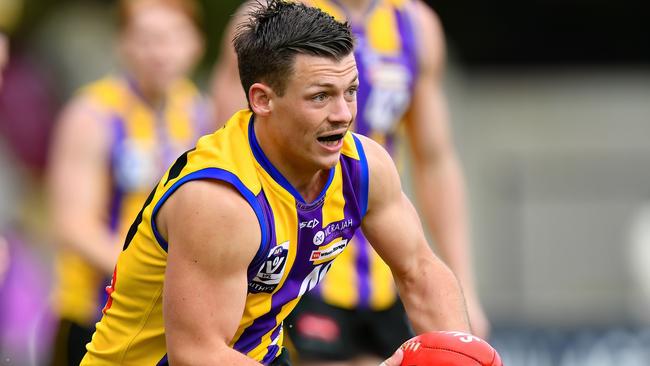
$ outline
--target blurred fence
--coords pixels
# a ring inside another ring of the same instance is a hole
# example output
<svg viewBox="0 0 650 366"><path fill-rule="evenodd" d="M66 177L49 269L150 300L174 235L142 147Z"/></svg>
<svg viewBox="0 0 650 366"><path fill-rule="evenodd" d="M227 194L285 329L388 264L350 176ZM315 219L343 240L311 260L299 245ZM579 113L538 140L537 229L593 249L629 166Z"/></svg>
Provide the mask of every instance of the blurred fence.
<svg viewBox="0 0 650 366"><path fill-rule="evenodd" d="M561 330L525 328L501 328L494 331L491 342L499 352L505 366L645 366L650 365L650 328L622 328Z"/></svg>

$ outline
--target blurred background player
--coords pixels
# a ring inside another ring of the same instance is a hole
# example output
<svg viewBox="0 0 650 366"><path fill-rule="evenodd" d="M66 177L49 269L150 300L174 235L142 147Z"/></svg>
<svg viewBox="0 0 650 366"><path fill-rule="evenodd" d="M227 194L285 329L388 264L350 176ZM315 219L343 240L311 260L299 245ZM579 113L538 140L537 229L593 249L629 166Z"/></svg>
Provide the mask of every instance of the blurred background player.
<svg viewBox="0 0 650 366"><path fill-rule="evenodd" d="M439 21L433 11L421 1L397 0L330 0L332 1L305 1L322 9L339 19L349 21L356 36L355 55L360 74L357 117L355 130L380 142L394 155L394 139L401 121L405 121L405 128L412 154L413 181L419 204L427 225L435 240L437 252L455 272L463 286L474 334L484 338L489 335L489 324L482 309L474 284L471 266L465 207L464 179L452 143L442 82L445 54L443 34ZM288 331L303 364L376 365L411 335L402 306L397 297L390 271L360 233L334 264L321 285L313 292L304 297L288 321ZM232 92L238 89L237 66L230 42L233 32L232 25L224 41L221 58L216 67L213 82L213 95L219 122L224 121L234 110L246 108L244 95ZM299 224L306 226L318 224L306 222Z"/></svg>
<svg viewBox="0 0 650 366"><path fill-rule="evenodd" d="M9 52L8 37L0 29L0 90L2 89L3 73L6 66L8 62L9 56ZM4 281L5 275L9 266L9 253L7 241L0 235L0 290Z"/></svg>
<svg viewBox="0 0 650 366"><path fill-rule="evenodd" d="M4 69L8 63L9 57L9 44L8 37L0 29L0 88L2 88L3 74Z"/></svg>
<svg viewBox="0 0 650 366"><path fill-rule="evenodd" d="M211 126L210 110L187 75L202 55L203 42L199 26L199 10L194 0L127 0L119 2L119 25L118 48L123 70L87 85L69 102L60 119L51 149L50 184L52 220L59 245L57 268L58 279L54 299L60 322L53 357L54 365L78 365L85 353L85 346L90 340L106 297L105 288L109 283L126 231L154 185L169 164L180 154L194 144L197 138Z"/></svg>

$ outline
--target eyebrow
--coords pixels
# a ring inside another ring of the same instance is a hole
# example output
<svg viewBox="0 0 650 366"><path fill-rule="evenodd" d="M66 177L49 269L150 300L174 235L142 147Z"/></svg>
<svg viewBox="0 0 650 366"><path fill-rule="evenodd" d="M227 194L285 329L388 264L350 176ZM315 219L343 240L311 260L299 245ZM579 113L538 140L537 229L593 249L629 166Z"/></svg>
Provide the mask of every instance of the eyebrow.
<svg viewBox="0 0 650 366"><path fill-rule="evenodd" d="M311 87L318 87L331 88L335 87L335 85L331 83L315 83L308 86ZM351 84L358 80L358 72L354 77L349 83L350 84Z"/></svg>

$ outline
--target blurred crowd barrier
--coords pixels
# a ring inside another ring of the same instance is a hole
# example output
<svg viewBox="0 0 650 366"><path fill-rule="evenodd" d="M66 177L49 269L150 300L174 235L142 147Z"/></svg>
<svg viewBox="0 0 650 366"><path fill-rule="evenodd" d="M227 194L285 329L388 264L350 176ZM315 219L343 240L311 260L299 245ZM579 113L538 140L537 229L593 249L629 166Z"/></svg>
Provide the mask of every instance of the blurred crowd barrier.
<svg viewBox="0 0 650 366"><path fill-rule="evenodd" d="M543 328L496 328L491 339L491 343L499 352L505 365L522 366L645 366L650 365L650 328L616 328L558 330Z"/></svg>

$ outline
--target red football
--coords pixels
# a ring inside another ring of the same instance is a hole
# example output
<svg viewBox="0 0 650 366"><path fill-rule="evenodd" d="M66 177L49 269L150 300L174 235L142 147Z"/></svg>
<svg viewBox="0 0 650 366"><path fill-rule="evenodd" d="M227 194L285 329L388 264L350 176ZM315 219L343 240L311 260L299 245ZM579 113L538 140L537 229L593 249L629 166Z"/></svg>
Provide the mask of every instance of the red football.
<svg viewBox="0 0 650 366"><path fill-rule="evenodd" d="M499 355L494 348L485 341L478 337L467 333L452 331L436 331L422 334L412 338L404 343L401 347L404 353L404 357L401 366L502 366L502 362Z"/></svg>

